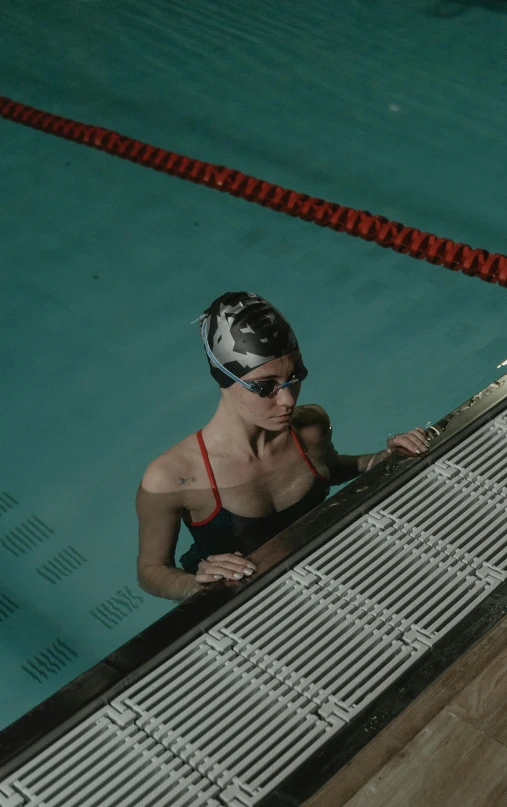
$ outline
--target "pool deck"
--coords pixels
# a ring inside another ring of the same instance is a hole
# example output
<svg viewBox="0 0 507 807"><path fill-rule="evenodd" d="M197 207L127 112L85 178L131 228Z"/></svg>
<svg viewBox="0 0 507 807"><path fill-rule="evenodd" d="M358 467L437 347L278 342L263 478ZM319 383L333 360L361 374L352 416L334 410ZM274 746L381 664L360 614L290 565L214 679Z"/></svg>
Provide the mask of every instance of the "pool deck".
<svg viewBox="0 0 507 807"><path fill-rule="evenodd" d="M505 617L450 667L342 769L313 796L304 803L304 807L399 807L430 805L489 807L507 804L507 617Z"/></svg>

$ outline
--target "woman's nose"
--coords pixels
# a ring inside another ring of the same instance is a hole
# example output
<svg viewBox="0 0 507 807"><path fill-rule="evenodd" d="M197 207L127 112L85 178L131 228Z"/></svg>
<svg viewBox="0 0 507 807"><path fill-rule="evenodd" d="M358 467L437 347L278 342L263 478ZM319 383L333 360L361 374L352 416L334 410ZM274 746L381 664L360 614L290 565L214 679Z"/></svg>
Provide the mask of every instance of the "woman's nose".
<svg viewBox="0 0 507 807"><path fill-rule="evenodd" d="M278 390L276 396L277 403L280 405L284 405L289 407L293 406L297 398L294 388L295 385L291 385Z"/></svg>

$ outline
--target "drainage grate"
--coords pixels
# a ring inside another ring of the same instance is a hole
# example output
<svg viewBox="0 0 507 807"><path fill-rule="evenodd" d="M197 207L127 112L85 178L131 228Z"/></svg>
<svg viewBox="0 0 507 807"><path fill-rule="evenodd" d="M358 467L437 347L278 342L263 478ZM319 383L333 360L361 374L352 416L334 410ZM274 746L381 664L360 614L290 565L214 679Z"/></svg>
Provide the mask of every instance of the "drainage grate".
<svg viewBox="0 0 507 807"><path fill-rule="evenodd" d="M319 706L319 715L334 724L346 723L427 650L428 641L414 633L408 643L400 629L383 619L381 610L372 608L367 600L359 596L347 601L341 590L321 589L314 574L303 575L295 571L287 574L271 586L263 596L249 602L208 632L220 642L222 647L230 646L236 654L249 659L277 679L310 698Z"/></svg>
<svg viewBox="0 0 507 807"><path fill-rule="evenodd" d="M0 807L22 807L33 804L49 807L78 804L89 807L180 807L222 807L214 797L220 792L218 787L202 777L186 763L127 720L111 707L105 707L22 768L5 783L0 784Z"/></svg>
<svg viewBox="0 0 507 807"><path fill-rule="evenodd" d="M503 581L504 574L470 557L468 564L464 552L459 558L447 553L442 543L427 541L418 533L412 535L404 533L398 522L381 515L370 514L345 531L304 561L296 570L315 575L322 587L338 593L343 600L358 601L365 600L365 605L391 626L401 628L405 633L405 640L410 642L411 631L415 630L422 641L430 647ZM507 520L504 513L504 533Z"/></svg>
<svg viewBox="0 0 507 807"><path fill-rule="evenodd" d="M341 726L345 723L338 718L324 719L317 714L319 705L306 694L295 690L273 674L228 648L230 641L217 641L211 636L206 636L190 645L180 654L160 667L112 703L120 709L129 708L140 727L187 762L209 780L220 786L222 801L230 805L254 803L257 792L264 792L285 777L300 764L301 755L310 755L331 737L337 725Z"/></svg>
<svg viewBox="0 0 507 807"><path fill-rule="evenodd" d="M464 441L446 455L445 462L458 468L467 473L472 474L487 487L497 487L505 493L507 486L507 414L504 413L478 432Z"/></svg>
<svg viewBox="0 0 507 807"><path fill-rule="evenodd" d="M158 806L254 807L389 686L507 578L507 418L505 414L496 418L363 516L200 637L116 698L110 704L0 784L0 807L16 807L42 802L49 807L108 807L139 804ZM115 624L119 603L112 597L100 614Z"/></svg>

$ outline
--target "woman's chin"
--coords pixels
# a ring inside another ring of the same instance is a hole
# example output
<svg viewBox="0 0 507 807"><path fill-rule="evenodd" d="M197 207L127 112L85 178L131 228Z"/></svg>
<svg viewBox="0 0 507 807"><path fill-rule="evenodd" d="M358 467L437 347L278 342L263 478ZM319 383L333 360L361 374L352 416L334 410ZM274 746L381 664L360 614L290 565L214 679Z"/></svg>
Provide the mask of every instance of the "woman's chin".
<svg viewBox="0 0 507 807"><path fill-rule="evenodd" d="M292 415L285 415L283 416L276 416L269 419L270 428L274 430L283 430L289 427L292 420Z"/></svg>

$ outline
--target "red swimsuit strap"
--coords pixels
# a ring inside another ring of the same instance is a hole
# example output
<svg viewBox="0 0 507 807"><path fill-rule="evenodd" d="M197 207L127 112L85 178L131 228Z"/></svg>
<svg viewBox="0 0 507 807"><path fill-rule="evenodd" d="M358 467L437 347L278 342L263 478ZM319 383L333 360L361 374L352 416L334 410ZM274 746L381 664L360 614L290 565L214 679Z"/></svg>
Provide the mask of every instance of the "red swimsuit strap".
<svg viewBox="0 0 507 807"><path fill-rule="evenodd" d="M210 463L208 453L202 435L202 430L197 431L197 437L203 459L216 503L216 507L212 514L204 520L199 522L191 522L191 526L203 526L212 520L218 513L222 507L221 499L212 468ZM290 432L297 447L301 455L316 478L328 482L327 478L318 473L318 472L304 450L294 430L291 427Z"/></svg>
<svg viewBox="0 0 507 807"><path fill-rule="evenodd" d="M301 455L309 467L315 477L321 480L328 482L329 480L318 472L304 450L294 430L291 427L290 431L296 445Z"/></svg>
<svg viewBox="0 0 507 807"><path fill-rule="evenodd" d="M218 513L221 509L222 505L220 496L213 471L210 463L208 454L202 435L202 430L197 431L197 437L203 459L214 495L216 503L216 507L212 514L204 520L199 522L191 522L191 526L202 526L211 521Z"/></svg>

